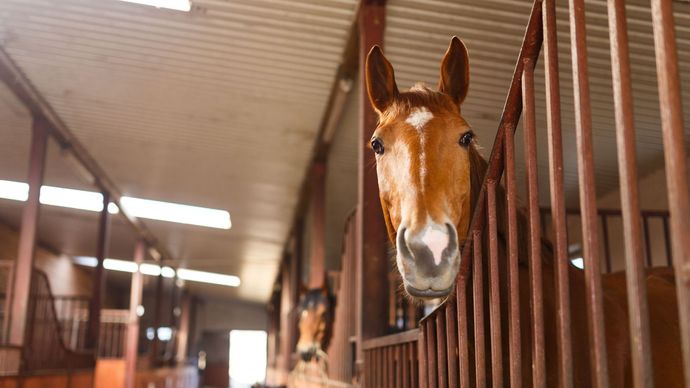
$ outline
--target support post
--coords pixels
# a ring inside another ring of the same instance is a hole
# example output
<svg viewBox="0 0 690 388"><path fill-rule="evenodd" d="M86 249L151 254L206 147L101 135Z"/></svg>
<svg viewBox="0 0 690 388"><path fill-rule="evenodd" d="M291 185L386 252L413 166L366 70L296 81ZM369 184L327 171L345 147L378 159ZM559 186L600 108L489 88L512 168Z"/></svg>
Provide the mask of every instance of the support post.
<svg viewBox="0 0 690 388"><path fill-rule="evenodd" d="M362 85L359 98L360 110L358 156L357 255L358 271L356 280L357 326L357 374L361 373L364 360L362 346L362 340L387 334L387 321L383 319L370 319L388 311L388 277L389 269L386 248L388 244L378 193L378 184L375 170L371 166L375 165L374 154L367 148L378 119L368 100L366 87ZM361 6L358 19L360 40L359 47L360 82L365 83L365 63L368 52L375 45L383 46L383 37L385 25L385 1L365 0Z"/></svg>
<svg viewBox="0 0 690 388"><path fill-rule="evenodd" d="M325 196L326 174L326 167L325 162L318 161L313 164L311 170L311 176L312 184L310 198L312 210L311 236L309 276L309 281L308 288L313 289L322 287L324 279L325 269Z"/></svg>
<svg viewBox="0 0 690 388"><path fill-rule="evenodd" d="M89 319L86 338L86 345L88 349L97 349L99 340L100 324L100 315L102 306L106 280L106 274L103 266L109 242L110 216L108 209L108 205L110 201L110 196L108 192L103 192L103 208L101 211L99 220L98 241L96 259L97 257L97 266L94 268L92 290L92 296L90 301L89 314Z"/></svg>
<svg viewBox="0 0 690 388"><path fill-rule="evenodd" d="M164 277L160 273L156 280L155 302L154 319L153 330L154 328L154 337L151 344L150 355L150 365L153 369L159 365L159 356L160 340L158 336L158 332L161 325L162 314L163 284Z"/></svg>
<svg viewBox="0 0 690 388"><path fill-rule="evenodd" d="M182 293L181 308L181 314L179 320L179 328L177 336L176 362L178 365L184 363L187 357L188 342L189 338L190 319L191 297L187 292Z"/></svg>
<svg viewBox="0 0 690 388"><path fill-rule="evenodd" d="M125 350L125 383L124 388L134 388L137 366L139 330L139 318L137 310L141 303L143 284L143 275L138 271L132 274L130 296L130 301L128 321ZM139 240L136 245L134 255L134 261L139 266L144 260L146 249L146 245L143 240Z"/></svg>
<svg viewBox="0 0 690 388"><path fill-rule="evenodd" d="M29 301L36 241L36 235L40 204L40 190L44 176L48 134L49 129L47 121L40 117L34 117L33 121L28 180L29 186L28 199L23 211L18 247L18 254L15 267L11 301L12 302L9 332L9 343L18 346L22 346L26 332L27 320L27 312Z"/></svg>

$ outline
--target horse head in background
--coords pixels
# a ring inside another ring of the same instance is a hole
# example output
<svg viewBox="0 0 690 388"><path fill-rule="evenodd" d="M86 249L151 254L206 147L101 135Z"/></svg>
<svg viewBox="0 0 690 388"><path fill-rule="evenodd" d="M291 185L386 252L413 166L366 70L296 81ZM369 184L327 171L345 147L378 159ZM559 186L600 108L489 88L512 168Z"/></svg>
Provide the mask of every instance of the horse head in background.
<svg viewBox="0 0 690 388"><path fill-rule="evenodd" d="M318 361L326 358L325 357L331 337L334 318L335 303L334 298L329 291L328 284L325 278L321 288L309 289L302 287L303 289L298 308L299 318L298 326L299 334L299 338L297 344L297 351L302 361L307 362L314 360Z"/></svg>
<svg viewBox="0 0 690 388"><path fill-rule="evenodd" d="M460 264L459 250L469 227L475 193L480 188L486 164L477 151L473 139L474 135L468 123L461 115L460 107L467 94L469 83L469 66L467 49L461 41L454 37L443 59L438 89L434 90L422 85L416 85L408 91L399 92L392 67L377 45L369 52L366 65L366 86L371 103L379 115L379 123L371 139L371 146L376 155L376 164L381 204L390 240L395 243L397 252L396 261L406 292L416 298L432 298L445 297L451 293Z"/></svg>

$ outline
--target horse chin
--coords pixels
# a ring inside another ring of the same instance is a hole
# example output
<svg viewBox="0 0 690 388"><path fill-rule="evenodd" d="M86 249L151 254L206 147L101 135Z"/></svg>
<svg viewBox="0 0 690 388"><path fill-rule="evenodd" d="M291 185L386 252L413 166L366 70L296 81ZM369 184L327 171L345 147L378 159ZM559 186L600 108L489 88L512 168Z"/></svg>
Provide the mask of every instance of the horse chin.
<svg viewBox="0 0 690 388"><path fill-rule="evenodd" d="M450 295L453 289L453 283L448 288L439 290L434 289L430 288L423 290L416 288L412 286L408 283L404 281L404 286L405 290L408 294L414 298L422 299L427 300L440 298L444 298Z"/></svg>

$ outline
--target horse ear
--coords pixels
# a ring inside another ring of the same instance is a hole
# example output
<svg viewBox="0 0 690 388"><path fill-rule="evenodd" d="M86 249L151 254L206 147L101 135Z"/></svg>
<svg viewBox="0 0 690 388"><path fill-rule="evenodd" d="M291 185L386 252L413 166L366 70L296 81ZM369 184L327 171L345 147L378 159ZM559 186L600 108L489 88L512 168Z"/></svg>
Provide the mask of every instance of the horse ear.
<svg viewBox="0 0 690 388"><path fill-rule="evenodd" d="M438 88L440 92L450 95L457 104L461 105L467 95L470 77L469 74L469 58L467 49L463 42L457 37L453 37L441 63L440 79Z"/></svg>
<svg viewBox="0 0 690 388"><path fill-rule="evenodd" d="M383 54L379 46L375 45L370 51L367 57L366 64L366 83L368 95L371 103L376 110L380 114L392 104L399 94L395 79L393 67Z"/></svg>

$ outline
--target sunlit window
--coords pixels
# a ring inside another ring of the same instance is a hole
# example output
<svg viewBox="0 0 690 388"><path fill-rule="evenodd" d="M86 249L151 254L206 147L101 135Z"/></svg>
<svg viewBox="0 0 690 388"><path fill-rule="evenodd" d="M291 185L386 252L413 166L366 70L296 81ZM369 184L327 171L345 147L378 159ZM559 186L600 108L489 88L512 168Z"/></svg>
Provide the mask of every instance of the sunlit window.
<svg viewBox="0 0 690 388"><path fill-rule="evenodd" d="M230 333L230 360L229 371L232 388L247 388L256 383L263 383L266 375L267 343L267 333L264 331L240 330L232 330Z"/></svg>

